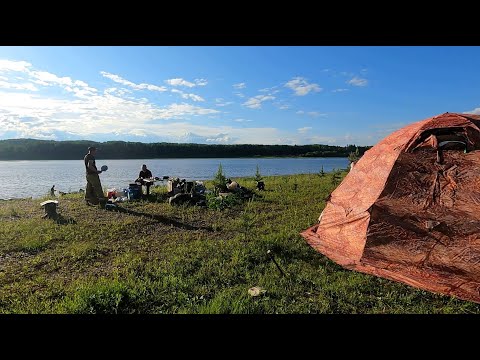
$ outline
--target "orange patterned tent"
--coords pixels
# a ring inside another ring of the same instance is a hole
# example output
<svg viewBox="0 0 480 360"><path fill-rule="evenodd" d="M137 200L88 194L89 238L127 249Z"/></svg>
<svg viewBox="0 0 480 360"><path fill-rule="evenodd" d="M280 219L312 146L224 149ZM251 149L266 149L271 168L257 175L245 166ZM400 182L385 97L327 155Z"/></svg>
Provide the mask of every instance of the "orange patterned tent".
<svg viewBox="0 0 480 360"><path fill-rule="evenodd" d="M391 134L365 153L330 197L316 225L302 232L308 243L315 249L346 268L402 282L422 289L450 295L480 303L480 115L445 113L407 126Z"/></svg>

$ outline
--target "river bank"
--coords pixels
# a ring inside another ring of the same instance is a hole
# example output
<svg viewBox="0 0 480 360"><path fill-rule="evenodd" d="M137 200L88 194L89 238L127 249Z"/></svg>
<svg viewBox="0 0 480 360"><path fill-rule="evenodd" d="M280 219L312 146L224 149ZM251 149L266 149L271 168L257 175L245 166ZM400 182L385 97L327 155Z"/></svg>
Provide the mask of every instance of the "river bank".
<svg viewBox="0 0 480 360"><path fill-rule="evenodd" d="M308 246L299 233L316 222L325 205L325 199L337 185L331 173L264 177L266 191L257 191L253 200L221 210L191 206L169 206L164 187L155 188L150 201L125 202L121 206L129 212L113 212L85 205L81 194L71 194L58 198L60 221L42 219L41 199L20 199L0 202L0 313L480 313L480 305L415 289L399 283L343 269ZM255 184L252 177L238 178L241 185L253 189ZM256 285L266 291L251 297L248 290ZM268 249L284 273L280 272L267 253Z"/></svg>

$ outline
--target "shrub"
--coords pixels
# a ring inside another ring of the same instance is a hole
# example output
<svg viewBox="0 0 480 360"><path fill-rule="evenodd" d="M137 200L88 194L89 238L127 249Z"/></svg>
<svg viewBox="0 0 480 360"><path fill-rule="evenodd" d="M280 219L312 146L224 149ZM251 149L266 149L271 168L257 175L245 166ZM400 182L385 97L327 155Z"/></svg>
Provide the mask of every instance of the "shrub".
<svg viewBox="0 0 480 360"><path fill-rule="evenodd" d="M353 163L359 160L360 158L359 149L357 146L355 152L351 152L348 157L349 162L352 163Z"/></svg>
<svg viewBox="0 0 480 360"><path fill-rule="evenodd" d="M223 168L221 164L221 162L212 182L214 186L215 190L215 194L221 191L225 191L227 189L226 184L227 186L227 180L223 172Z"/></svg>
<svg viewBox="0 0 480 360"><path fill-rule="evenodd" d="M256 166L256 171L255 175L254 180L257 181L257 182L262 180L263 179L261 173L260 174L258 163Z"/></svg>

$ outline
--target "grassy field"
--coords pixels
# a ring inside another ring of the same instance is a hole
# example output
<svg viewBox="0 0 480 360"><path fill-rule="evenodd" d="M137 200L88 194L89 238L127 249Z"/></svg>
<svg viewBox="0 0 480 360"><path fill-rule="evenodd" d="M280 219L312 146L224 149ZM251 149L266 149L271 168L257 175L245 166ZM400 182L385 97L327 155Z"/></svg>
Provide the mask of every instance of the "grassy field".
<svg viewBox="0 0 480 360"><path fill-rule="evenodd" d="M60 222L41 218L43 211L39 199L0 201L0 313L354 313L480 313L480 305L415 289L402 284L368 275L345 270L309 247L299 233L316 222L325 204L324 198L336 187L331 175L305 175L265 177L266 191L260 192L250 201L221 210L187 206L170 206L166 201L165 187L154 188L151 201L137 201L121 204L128 212L113 212L85 205L80 193L59 197ZM253 177L237 179L242 186L254 189ZM248 288L260 286L265 292L255 298L249 295ZM284 277L266 253L269 249L284 273Z"/></svg>

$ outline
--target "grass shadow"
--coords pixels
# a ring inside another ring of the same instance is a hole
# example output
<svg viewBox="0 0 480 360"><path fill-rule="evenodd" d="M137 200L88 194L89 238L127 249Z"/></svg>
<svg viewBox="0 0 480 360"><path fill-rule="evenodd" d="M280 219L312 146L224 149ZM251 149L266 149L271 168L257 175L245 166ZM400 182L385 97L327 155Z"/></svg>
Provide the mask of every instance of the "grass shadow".
<svg viewBox="0 0 480 360"><path fill-rule="evenodd" d="M54 221L58 224L60 225L77 224L77 221L73 218L67 218L62 215L57 213L58 214L52 215L45 215L41 217L45 219L50 219Z"/></svg>
<svg viewBox="0 0 480 360"><path fill-rule="evenodd" d="M214 232L213 227L209 226L208 227L202 226L195 226L183 223L157 214L153 214L127 209L117 205L112 211L116 211L121 213L125 213L130 215L144 217L155 220L156 222L161 223L167 225L172 225L176 227L188 230L205 230L210 232Z"/></svg>
<svg viewBox="0 0 480 360"><path fill-rule="evenodd" d="M60 225L77 224L76 220L72 218L65 218L63 215L59 214L58 215L56 219L55 218L56 223Z"/></svg>

